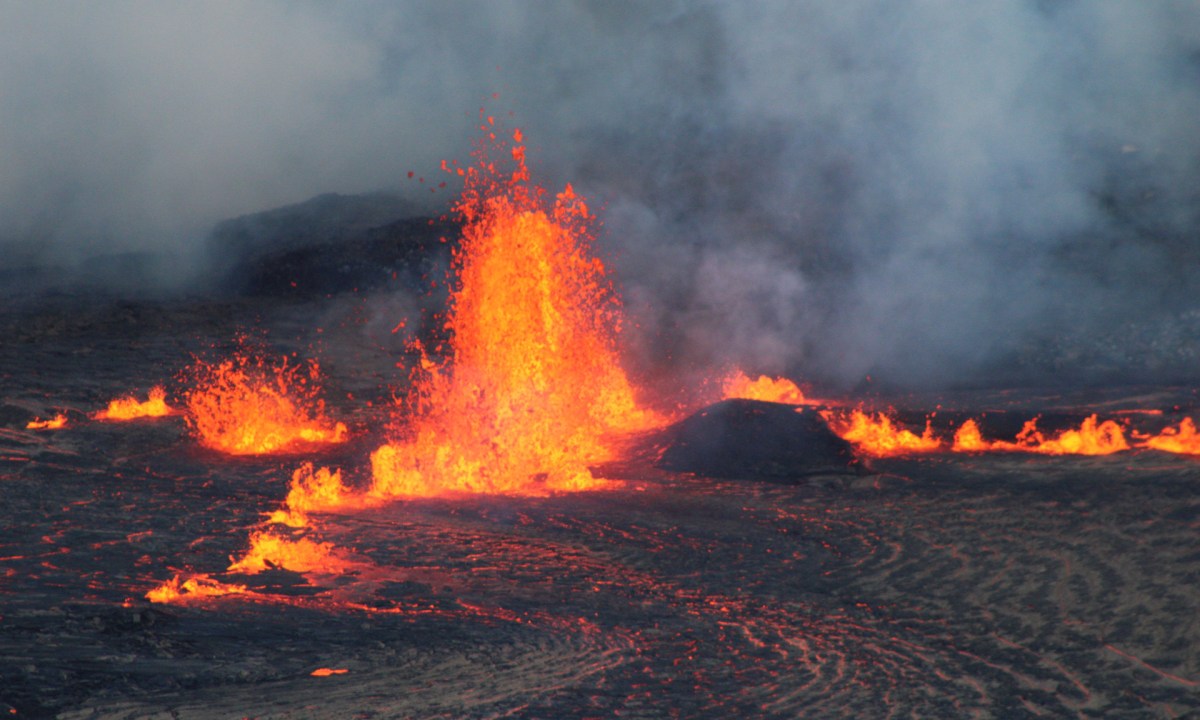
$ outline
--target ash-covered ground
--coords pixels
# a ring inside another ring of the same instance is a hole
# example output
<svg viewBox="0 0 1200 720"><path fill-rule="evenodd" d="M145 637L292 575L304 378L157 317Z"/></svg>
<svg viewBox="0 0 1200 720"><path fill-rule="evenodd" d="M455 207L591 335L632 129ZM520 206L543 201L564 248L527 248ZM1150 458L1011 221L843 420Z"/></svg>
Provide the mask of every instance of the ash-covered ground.
<svg viewBox="0 0 1200 720"><path fill-rule="evenodd" d="M839 717L1180 717L1200 714L1200 550L1200 460L1137 450L1103 458L940 454L905 460L873 460L860 474L794 475L775 467L770 478L716 479L657 468L655 437L631 442L629 458L596 471L624 482L616 489L543 498L485 497L397 502L374 510L322 517L322 537L353 553L361 569L326 577L279 570L237 579L253 593L176 605L152 605L142 596L179 570L220 574L285 494L292 471L304 461L342 468L351 484L365 482L368 453L383 439L395 385L405 377L389 329L378 325L387 294L330 293L288 298L283 291L229 299L121 300L79 292L42 295L7 304L0 330L0 712L16 718ZM275 348L321 359L330 415L349 424L353 438L344 446L287 456L232 458L199 447L179 417L107 424L86 417L112 399L161 383L177 391L193 353L218 352L243 330L260 330ZM890 399L916 422L940 404L934 427L944 432L951 418L985 413L998 430L1040 412L1070 420L1094 411L1163 410L1162 416L1127 416L1161 425L1192 413L1195 393L1175 388L1132 388L1070 395L1025 390ZM70 422L61 430L28 430L25 423L62 412ZM289 288L260 272L258 286Z"/></svg>

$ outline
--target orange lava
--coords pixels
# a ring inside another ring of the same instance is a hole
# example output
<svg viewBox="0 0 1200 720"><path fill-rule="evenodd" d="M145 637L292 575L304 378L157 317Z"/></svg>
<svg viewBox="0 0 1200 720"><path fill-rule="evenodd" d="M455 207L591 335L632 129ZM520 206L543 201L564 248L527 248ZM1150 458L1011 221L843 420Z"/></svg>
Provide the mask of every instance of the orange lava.
<svg viewBox="0 0 1200 720"><path fill-rule="evenodd" d="M166 396L165 389L159 385L149 391L147 400L143 402L131 396L111 401L106 409L96 413L94 417L99 420L127 420L146 417L162 417L170 415L175 412L165 401Z"/></svg>
<svg viewBox="0 0 1200 720"><path fill-rule="evenodd" d="M346 559L331 543L315 542L307 538L291 539L267 532L253 532L250 537L250 548L242 558L235 560L226 571L248 574L256 574L268 569L280 568L300 573L316 571L324 573L335 573L351 569L356 564Z"/></svg>
<svg viewBox="0 0 1200 720"><path fill-rule="evenodd" d="M978 424L974 419L967 419L956 432L953 439L952 450L956 452L980 452L995 449L995 443L984 440Z"/></svg>
<svg viewBox="0 0 1200 720"><path fill-rule="evenodd" d="M736 370L725 378L722 383L722 394L724 399L748 399L779 403L800 405L808 402L800 388L792 381L786 378L773 378L761 374L755 381L740 370Z"/></svg>
<svg viewBox="0 0 1200 720"><path fill-rule="evenodd" d="M1177 428L1173 427L1165 428L1159 435L1151 437L1141 444L1145 447L1178 454L1200 454L1200 437L1194 422L1191 418L1184 418Z"/></svg>
<svg viewBox="0 0 1200 720"><path fill-rule="evenodd" d="M333 510L361 505L356 496L343 484L340 470L331 471L324 467L317 469L310 463L304 463L293 474L288 495L285 500L285 508L273 512L268 522L284 524L295 528L304 527L309 524L308 513Z"/></svg>
<svg viewBox="0 0 1200 720"><path fill-rule="evenodd" d="M47 420L34 420L27 423L26 429L58 429L64 427L67 423L67 417L63 414L56 414L54 418Z"/></svg>
<svg viewBox="0 0 1200 720"><path fill-rule="evenodd" d="M249 589L244 585L222 583L203 574L198 574L183 580L178 574L170 580L144 594L147 600L154 603L170 603L205 597L216 597L246 593Z"/></svg>
<svg viewBox="0 0 1200 720"><path fill-rule="evenodd" d="M1097 415L1093 414L1084 420L1079 428L1066 430L1049 439L1037 429L1037 418L1027 421L1013 442L1003 441L988 441L983 439L977 423L973 420L966 421L956 433L952 449L957 452L972 452L995 451L1024 452L1054 455L1105 455L1127 450L1130 446L1120 425L1110 419L1100 423Z"/></svg>
<svg viewBox="0 0 1200 720"><path fill-rule="evenodd" d="M615 458L612 434L647 429L663 421L637 403L632 385L622 369L616 348L622 309L602 263L590 253L592 214L569 185L552 202L529 180L520 131L515 132L511 153L513 170L508 175L489 159L486 146L475 152L480 165L467 171L464 195L455 208L464 221L463 240L455 254L451 298L446 324L453 338L444 363L425 360L425 374L416 378L410 405L415 409L404 433L371 454L373 480L372 497L429 496L458 492L528 494L590 489L609 484L593 476L588 465Z"/></svg>
<svg viewBox="0 0 1200 720"><path fill-rule="evenodd" d="M311 672L310 675L314 677L324 677L346 674L350 671L346 668L324 668L319 668Z"/></svg>
<svg viewBox="0 0 1200 720"><path fill-rule="evenodd" d="M833 431L858 449L876 457L884 457L936 451L942 447L941 441L934 437L928 420L923 434L917 435L911 431L903 428L881 411L873 415L858 408L847 414L827 412L823 415Z"/></svg>
<svg viewBox="0 0 1200 720"><path fill-rule="evenodd" d="M217 365L198 360L191 373L195 380L195 388L185 394L189 425L206 447L232 454L264 454L287 450L298 443L339 443L346 439L347 429L343 423L333 423L324 416L324 402L319 399L320 372L317 363L289 364L286 357L277 365L270 365L262 358L243 351Z"/></svg>

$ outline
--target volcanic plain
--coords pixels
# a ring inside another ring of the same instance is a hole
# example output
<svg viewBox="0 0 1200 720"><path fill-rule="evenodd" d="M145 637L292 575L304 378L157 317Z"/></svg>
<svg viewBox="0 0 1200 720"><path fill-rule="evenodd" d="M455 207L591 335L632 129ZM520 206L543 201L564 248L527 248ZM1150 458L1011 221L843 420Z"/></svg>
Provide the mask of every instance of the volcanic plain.
<svg viewBox="0 0 1200 720"><path fill-rule="evenodd" d="M663 468L663 435L630 437L626 457L592 470L618 482L603 490L532 497L486 495L404 500L320 517L322 537L347 553L349 568L301 573L279 568L246 577L225 570L286 494L291 474L303 461L342 469L350 485L367 482L366 458L391 421L394 387L404 382L390 328L378 323L386 292L129 300L83 290L12 298L0 318L0 711L13 718L63 718L908 717L1179 717L1200 715L1200 459L1140 449L1099 457L933 453L865 462L840 472L748 464L744 477ZM91 417L111 399L162 384L177 398L193 355L218 352L249 328L281 352L320 358L329 414L350 427L348 443L262 457L229 457L200 446L180 416L113 423ZM1037 413L1073 420L1094 413L1151 410L1161 415L1123 415L1161 425L1191 414L1197 398L1189 388L1117 388L1076 393L1021 390L868 398L907 411L917 430L935 407L934 430L949 434L950 418L986 415L996 428ZM205 573L247 587L244 593L164 604L149 602L146 593L179 573ZM30 429L28 423L60 414L68 421L60 429Z"/></svg>

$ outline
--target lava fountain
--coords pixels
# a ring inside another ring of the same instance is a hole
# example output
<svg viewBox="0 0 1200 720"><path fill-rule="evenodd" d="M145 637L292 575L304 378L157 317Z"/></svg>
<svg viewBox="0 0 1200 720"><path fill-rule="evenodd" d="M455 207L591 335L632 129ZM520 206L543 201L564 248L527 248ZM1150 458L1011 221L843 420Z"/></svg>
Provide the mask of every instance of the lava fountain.
<svg viewBox="0 0 1200 720"><path fill-rule="evenodd" d="M331 422L325 417L323 401L319 398L321 375L317 362L291 364L285 357L276 365L246 349L242 349L231 358L214 364L199 359L191 371L196 387L184 394L188 410L187 421L204 446L226 453L239 455L262 454L283 451L300 443L338 443L345 441L347 430L344 424Z"/></svg>
<svg viewBox="0 0 1200 720"><path fill-rule="evenodd" d="M593 214L569 185L552 199L530 180L520 130L516 130L511 148L511 162L493 163L486 143L476 147L477 166L465 171L465 192L454 208L464 222L462 241L455 254L446 327L453 339L441 363L426 358L407 404L413 413L397 436L372 453L372 497L429 496L460 492L531 494L598 488L607 482L593 476L588 465L615 458L614 434L651 428L663 420L638 404L632 385L621 366L616 346L622 307L602 262L591 254Z"/></svg>

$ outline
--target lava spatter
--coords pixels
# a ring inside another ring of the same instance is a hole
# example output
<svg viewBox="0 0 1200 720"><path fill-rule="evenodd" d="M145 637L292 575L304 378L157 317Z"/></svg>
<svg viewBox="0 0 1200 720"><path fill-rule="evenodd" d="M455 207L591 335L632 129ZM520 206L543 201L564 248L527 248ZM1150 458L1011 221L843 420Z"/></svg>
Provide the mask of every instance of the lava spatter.
<svg viewBox="0 0 1200 720"><path fill-rule="evenodd" d="M330 421L325 415L324 401L320 399L321 372L317 362L290 363L285 356L275 363L243 347L231 357L214 363L199 359L188 373L194 386L186 392L187 422L203 445L228 454L249 455L279 452L301 443L341 443L347 438L347 428L343 423Z"/></svg>

